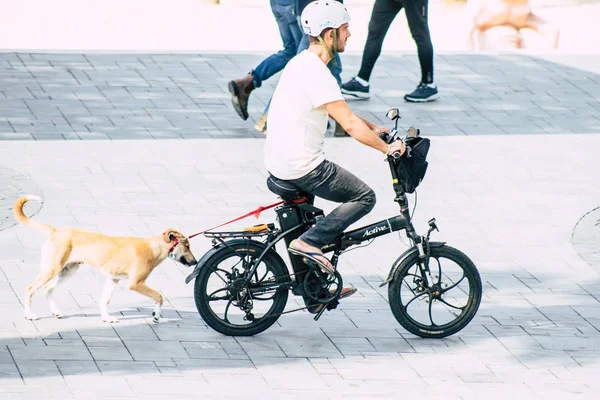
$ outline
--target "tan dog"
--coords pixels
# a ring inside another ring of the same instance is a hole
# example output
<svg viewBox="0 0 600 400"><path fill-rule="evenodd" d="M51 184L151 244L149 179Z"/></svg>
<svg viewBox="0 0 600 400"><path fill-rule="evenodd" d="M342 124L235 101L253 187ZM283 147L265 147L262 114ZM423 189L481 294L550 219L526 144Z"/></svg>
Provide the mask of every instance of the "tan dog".
<svg viewBox="0 0 600 400"><path fill-rule="evenodd" d="M43 286L46 291L46 297L53 315L61 319L62 314L52 299L53 292L58 285L76 273L82 263L89 265L105 273L107 278L100 302L101 319L106 322L118 322L117 318L110 317L106 306L110 303L111 295L119 280L128 278L128 288L153 299L156 303L152 316L155 322L159 321L163 300L162 294L146 285L145 281L153 270L168 257L188 266L196 265L197 261L191 251L188 239L177 230L169 229L159 236L149 238L115 237L69 228L55 228L29 219L23 212L23 205L30 200L35 200L41 203L41 199L37 196L28 195L19 198L14 205L14 215L19 222L48 235L49 239L42 248L41 263L41 271L36 280L26 289L24 318L32 320L38 318L31 312L31 303L34 293Z"/></svg>

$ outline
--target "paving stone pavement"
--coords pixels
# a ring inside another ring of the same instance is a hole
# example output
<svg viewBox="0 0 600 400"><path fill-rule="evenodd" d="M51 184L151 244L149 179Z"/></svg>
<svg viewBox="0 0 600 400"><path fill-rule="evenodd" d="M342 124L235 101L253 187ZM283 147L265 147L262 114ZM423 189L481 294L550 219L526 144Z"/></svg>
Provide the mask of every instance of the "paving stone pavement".
<svg viewBox="0 0 600 400"><path fill-rule="evenodd" d="M119 285L108 309L122 320L113 326L101 323L97 304L104 281L101 273L86 267L56 292L56 300L68 318L53 319L41 293L34 298L34 309L42 318L31 323L22 317L23 292L37 275L43 235L22 226L12 226L10 207L19 194L29 192L44 196L43 209L33 203L25 210L44 223L94 230L113 235L153 236L172 226L191 234L277 200L265 187L266 172L262 164L262 135L251 129L277 83L274 77L250 98L250 121L241 121L231 109L226 81L244 74L263 56L238 54L0 54L0 139L0 222L0 395L0 399L92 399L285 398L394 398L424 395L436 398L596 399L600 393L600 282L597 270L578 254L577 243L593 243L595 231L580 230L582 217L600 203L599 161L593 150L600 147L600 77L597 68L580 69L577 57L547 59L530 55L441 54L436 57L436 78L444 95L437 103L418 105L404 103L401 97L415 85L418 71L415 54L383 55L375 71L371 101L351 103L363 115L383 123L387 108L399 106L406 125L415 125L433 139L428 174L419 191L416 226L423 231L429 218L436 216L441 232L433 235L470 255L480 270L485 293L478 315L466 329L447 339L426 341L410 334L397 323L389 309L387 289L378 288L396 257L406 249L406 239L390 235L342 257L340 267L345 280L360 291L316 322L305 311L282 316L270 330L251 338L231 338L210 330L198 315L193 298L193 285L183 283L190 270L168 261L154 271L147 283L163 292L167 300L160 324L153 324L149 318L153 303ZM387 168L378 155L348 138L327 138L326 154L359 175L377 192L378 206L356 226L396 215ZM344 54L344 76L356 73L359 57ZM191 241L197 258L210 248L209 240L200 237ZM274 212L263 212L258 222L273 222ZM298 299L290 296L287 310L301 306ZM246 220L233 226L238 229L258 221ZM327 213L334 205L320 202Z"/></svg>
<svg viewBox="0 0 600 400"><path fill-rule="evenodd" d="M251 95L249 107L250 119L243 122L232 109L226 82L243 76L265 57L259 54L62 54L0 53L0 140L47 140L218 138L245 138L262 136L252 128L272 94L277 78L273 77ZM414 89L419 80L417 59L413 52L396 55L382 55L371 79L373 97L368 101L354 101L351 106L365 117L382 122L387 108L400 107L402 114L434 135L470 135L600 133L600 70L585 70L527 54L469 54L449 53L436 55L436 77L442 96L438 102L424 105L404 103L403 96ZM361 59L358 55L344 54L343 59L345 80L356 73ZM564 60L586 60L586 55L563 55Z"/></svg>
<svg viewBox="0 0 600 400"><path fill-rule="evenodd" d="M600 207L597 207L585 214L578 222L573 231L572 238L572 242L575 249L585 261L600 271Z"/></svg>
<svg viewBox="0 0 600 400"><path fill-rule="evenodd" d="M102 274L85 266L54 295L67 318L53 319L41 292L34 297L33 309L41 318L34 322L23 319L23 294L38 272L43 235L20 225L0 231L0 399L117 399L268 398L364 399L426 396L447 399L596 399L599 393L600 351L600 281L598 273L579 256L570 242L573 229L582 216L600 202L599 160L592 150L600 147L600 135L569 134L565 150L565 134L456 136L433 136L428 174L420 188L414 224L422 232L429 218L436 217L441 231L433 236L467 253L481 272L484 294L480 310L469 326L450 338L426 341L406 332L395 320L389 308L387 289L378 287L395 259L406 249L406 237L382 236L369 246L343 255L340 266L345 281L360 290L315 323L306 311L284 315L267 331L254 337L231 338L209 330L196 311L192 286L183 282L190 270L168 260L153 272L147 284L161 290L167 299L160 324L151 323L152 302L119 284L108 310L122 319L117 325L100 322L98 304L103 282ZM188 139L89 141L5 141L0 144L0 163L36 181L46 203L34 219L53 225L78 227L115 235L153 236L172 226L190 234L277 200L266 188L261 139ZM358 144L350 138L327 138L327 156L354 171L374 189L379 200L374 210L356 225L368 224L397 214L387 168L380 155ZM264 212L258 220L249 219L235 224L232 229L274 220L274 212ZM191 240L197 258L210 248L209 240L200 237ZM290 295L287 310L300 306L299 299ZM334 205L323 201L316 203L328 213ZM406 120L422 127L416 117L407 111ZM425 136L436 130L424 127ZM283 247L277 250L287 260Z"/></svg>
<svg viewBox="0 0 600 400"><path fill-rule="evenodd" d="M21 173L0 164L0 231L9 228L17 223L12 212L12 207L14 203L14 199L24 194L31 193L41 193L40 189L32 179ZM27 213L36 214L42 206L38 204L32 205L27 205Z"/></svg>

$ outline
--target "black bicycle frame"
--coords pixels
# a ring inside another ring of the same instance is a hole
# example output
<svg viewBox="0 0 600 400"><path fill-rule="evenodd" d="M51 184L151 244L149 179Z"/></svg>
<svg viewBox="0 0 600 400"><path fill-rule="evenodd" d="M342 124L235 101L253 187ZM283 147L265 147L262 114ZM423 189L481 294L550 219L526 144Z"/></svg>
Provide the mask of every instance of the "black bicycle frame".
<svg viewBox="0 0 600 400"><path fill-rule="evenodd" d="M392 176L393 188L396 195L394 201L400 205L400 215L387 219L344 233L332 243L321 248L324 253L333 251L332 264L336 267L338 258L342 251L350 247L387 234L401 230L406 229L408 237L413 241L419 252L420 258L425 260L427 256L423 247L423 238L418 235L412 224L407 196L394 168L393 157L387 156ZM321 210L307 203L285 202L283 206L276 208L282 232L274 236L268 236L266 248L258 258L246 277L247 284L264 257L281 239L285 239L287 246L311 226L319 216L323 215ZM308 270L308 266L302 261L302 257L290 254L294 274L299 278ZM420 268L424 276L428 271L428 266L426 261ZM274 284L274 288L280 284Z"/></svg>

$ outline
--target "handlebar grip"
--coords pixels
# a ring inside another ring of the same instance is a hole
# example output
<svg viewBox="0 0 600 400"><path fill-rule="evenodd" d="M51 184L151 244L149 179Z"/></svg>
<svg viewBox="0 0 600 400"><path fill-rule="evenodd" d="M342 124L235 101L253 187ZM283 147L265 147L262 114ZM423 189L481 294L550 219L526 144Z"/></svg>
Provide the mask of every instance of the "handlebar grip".
<svg viewBox="0 0 600 400"><path fill-rule="evenodd" d="M411 156L411 147L409 146L405 146L405 152L401 155L399 151L397 151L391 154L391 157L396 161L403 157L404 155L406 158L410 158Z"/></svg>
<svg viewBox="0 0 600 400"><path fill-rule="evenodd" d="M380 139L382 139L384 142L389 143L388 140L389 142L390 137L389 133L385 132L381 132L379 135Z"/></svg>

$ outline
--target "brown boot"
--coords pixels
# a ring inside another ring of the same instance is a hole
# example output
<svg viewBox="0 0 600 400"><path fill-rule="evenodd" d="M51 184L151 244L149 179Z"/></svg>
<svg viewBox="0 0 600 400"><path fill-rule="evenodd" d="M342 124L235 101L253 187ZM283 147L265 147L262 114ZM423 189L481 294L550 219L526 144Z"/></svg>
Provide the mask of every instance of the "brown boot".
<svg viewBox="0 0 600 400"><path fill-rule="evenodd" d="M230 81L228 85L229 90L232 96L232 104L234 108L237 113L243 120L247 120L248 116L248 110L247 112L248 103L248 99L250 94L255 88L251 72L247 76L241 79L235 80Z"/></svg>

